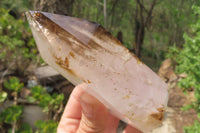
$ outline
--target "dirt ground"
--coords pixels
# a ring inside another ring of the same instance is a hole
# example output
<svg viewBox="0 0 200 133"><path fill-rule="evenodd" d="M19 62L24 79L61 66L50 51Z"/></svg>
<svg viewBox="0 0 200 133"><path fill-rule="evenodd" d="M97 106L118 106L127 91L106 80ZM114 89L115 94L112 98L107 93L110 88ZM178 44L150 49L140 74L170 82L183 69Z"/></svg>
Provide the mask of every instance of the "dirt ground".
<svg viewBox="0 0 200 133"><path fill-rule="evenodd" d="M176 133L182 133L184 132L183 129L184 126L189 126L193 124L196 119L197 121L197 115L195 110L193 109L191 109L187 111L183 111L180 109L184 106L183 105L189 104L190 102L194 100L194 91L189 91L187 97L180 88L176 87L169 89L169 98L168 107L172 108L174 110L172 114L171 119L173 126L175 127Z"/></svg>

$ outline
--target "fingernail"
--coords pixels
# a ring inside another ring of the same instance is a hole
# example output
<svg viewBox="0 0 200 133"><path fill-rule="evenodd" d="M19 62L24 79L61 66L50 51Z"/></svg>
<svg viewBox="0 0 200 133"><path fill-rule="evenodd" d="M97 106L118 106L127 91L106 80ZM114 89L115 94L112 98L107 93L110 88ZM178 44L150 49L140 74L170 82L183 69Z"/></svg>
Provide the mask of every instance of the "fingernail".
<svg viewBox="0 0 200 133"><path fill-rule="evenodd" d="M81 96L80 101L82 107L82 111L86 117L94 117L94 105L91 103L93 103L93 99L92 96L88 95L90 94L85 93Z"/></svg>

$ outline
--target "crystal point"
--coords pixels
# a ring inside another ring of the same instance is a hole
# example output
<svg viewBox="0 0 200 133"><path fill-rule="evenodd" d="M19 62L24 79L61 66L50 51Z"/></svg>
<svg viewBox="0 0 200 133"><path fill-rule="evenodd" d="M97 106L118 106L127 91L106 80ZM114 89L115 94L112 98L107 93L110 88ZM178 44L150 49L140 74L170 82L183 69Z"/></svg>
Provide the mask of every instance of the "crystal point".
<svg viewBox="0 0 200 133"><path fill-rule="evenodd" d="M38 48L43 59L51 66L75 85L85 82L88 86L86 91L97 98L99 100L111 111L111 113L120 119L142 131L146 132L151 130L162 124L163 115L167 106L168 98L168 87L156 74L125 48L122 44L100 25L96 23L81 19L72 17L36 11L27 11L26 15Z"/></svg>

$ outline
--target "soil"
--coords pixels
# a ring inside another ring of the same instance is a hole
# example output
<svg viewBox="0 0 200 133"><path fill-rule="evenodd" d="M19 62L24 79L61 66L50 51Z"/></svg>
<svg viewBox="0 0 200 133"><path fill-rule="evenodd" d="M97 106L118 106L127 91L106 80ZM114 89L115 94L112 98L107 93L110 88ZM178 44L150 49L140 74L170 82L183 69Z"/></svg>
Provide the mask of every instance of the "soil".
<svg viewBox="0 0 200 133"><path fill-rule="evenodd" d="M168 107L169 107L174 110L172 114L171 115L171 120L174 127L175 127L176 133L182 133L184 132L183 128L185 127L183 126L188 126L193 125L194 121L198 119L197 116L196 111L193 109L191 109L187 111L182 111L182 109L181 109L183 106L188 104L192 102L190 101L194 101L194 91L189 91L187 97L183 92L183 90L177 87L176 87L169 89L169 98Z"/></svg>

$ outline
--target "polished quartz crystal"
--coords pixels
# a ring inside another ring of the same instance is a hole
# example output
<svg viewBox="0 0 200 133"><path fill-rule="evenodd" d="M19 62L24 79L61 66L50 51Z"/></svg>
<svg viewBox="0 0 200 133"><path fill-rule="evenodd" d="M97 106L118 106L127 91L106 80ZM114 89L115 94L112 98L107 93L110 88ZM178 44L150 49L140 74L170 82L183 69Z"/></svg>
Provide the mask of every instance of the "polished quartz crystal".
<svg viewBox="0 0 200 133"><path fill-rule="evenodd" d="M133 54L128 51L121 43L99 24L82 19L66 16L36 11L27 11L26 15L38 48L43 59L51 66L75 85L80 84L85 82L87 85L87 90L85 90L103 103L111 112L114 115L120 119L142 131L147 132L162 124L168 100L168 87L155 73L144 64Z"/></svg>

